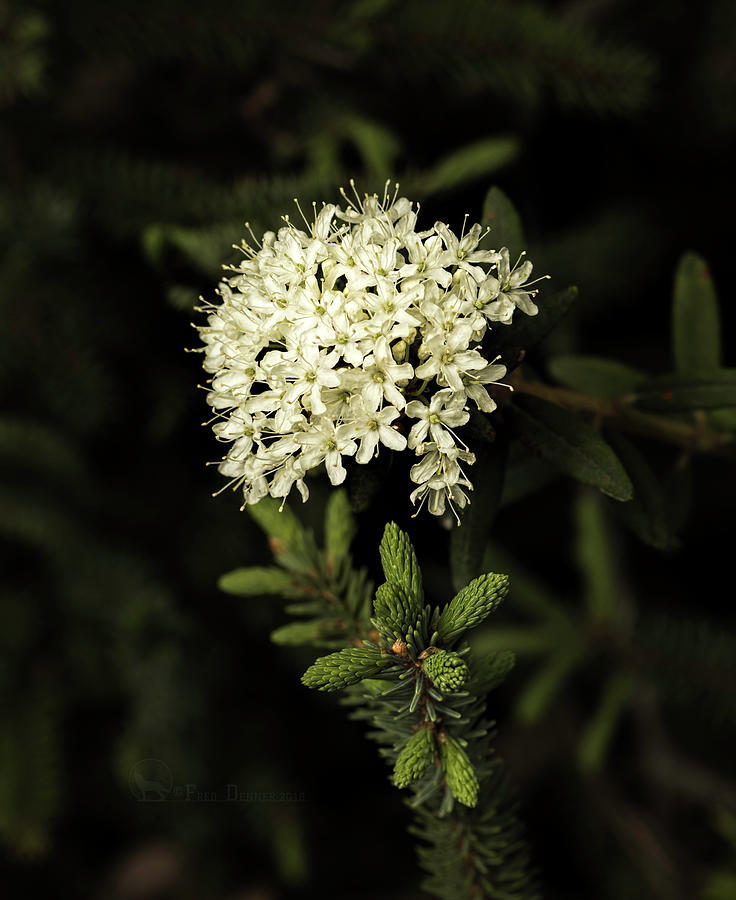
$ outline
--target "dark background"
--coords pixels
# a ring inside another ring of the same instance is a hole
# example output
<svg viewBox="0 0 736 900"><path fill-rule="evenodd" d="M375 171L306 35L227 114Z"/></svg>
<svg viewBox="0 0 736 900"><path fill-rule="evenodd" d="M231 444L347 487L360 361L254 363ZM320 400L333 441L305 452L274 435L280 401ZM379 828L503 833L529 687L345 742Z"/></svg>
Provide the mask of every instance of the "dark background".
<svg viewBox="0 0 736 900"><path fill-rule="evenodd" d="M679 256L692 248L708 260L721 297L726 364L735 365L730 335L734 134L736 130L736 6L731 2L403 2L116 2L0 3L0 233L0 491L1 573L0 861L9 895L132 898L420 897L406 814L374 749L334 702L303 690L298 678L314 651L269 645L268 631L287 620L274 599L239 599L218 592L217 577L236 566L268 562L266 541L230 493L211 499L221 482L204 461L218 457L202 390L193 311L198 293L212 299L219 269L249 218L256 233L277 227L292 198L333 202L352 175L365 190L397 177L408 195L423 202L422 222L479 217L488 185L498 183L521 211L537 271L551 274L553 286L580 285L578 308L534 359L542 374L548 354L574 350L619 358L656 374L673 368L669 343L672 282ZM719 713L684 688L699 676L672 675L686 700L651 714L649 685L617 729L604 772L582 777L573 758L582 712L595 700L596 667L572 680L537 724L520 723L513 702L533 668L524 659L495 698L502 751L517 789L548 897L735 898L734 773L732 546L733 466L722 459L693 460L695 500L677 552L646 548L612 523L618 571L639 608L706 635L697 653L729 660L705 680ZM575 612L582 587L575 561L574 486L560 481L501 511L493 537ZM447 190L429 190L427 174L441 157L478 139L512 135L519 150L509 163ZM166 764L176 786L192 784L207 797L139 804L128 786L132 767L151 757ZM417 541L440 600L446 588L447 532L427 516L416 520ZM658 730L663 715L679 764L666 784L645 775L646 734ZM409 511L385 507L364 515L355 557L375 571L377 539L384 518ZM245 790L303 793L297 802L221 802L227 783ZM314 501L299 511L318 524L325 491L316 484ZM655 466L671 464L672 452L652 447ZM512 595L503 614L506 626L518 621Z"/></svg>

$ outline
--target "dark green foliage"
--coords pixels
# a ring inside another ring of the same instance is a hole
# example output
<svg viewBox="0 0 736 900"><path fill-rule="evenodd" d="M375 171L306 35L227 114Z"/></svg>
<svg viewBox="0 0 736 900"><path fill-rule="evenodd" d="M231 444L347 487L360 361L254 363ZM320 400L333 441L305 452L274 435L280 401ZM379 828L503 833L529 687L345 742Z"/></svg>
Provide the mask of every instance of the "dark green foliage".
<svg viewBox="0 0 736 900"><path fill-rule="evenodd" d="M677 524L673 519L667 497L667 493L674 497L675 489L673 485L667 490L644 456L635 445L619 433L614 432L607 435L608 440L625 468L633 486L633 499L627 503L614 505L615 511L642 541L660 550L672 549L678 545L676 536Z"/></svg>
<svg viewBox="0 0 736 900"><path fill-rule="evenodd" d="M648 378L645 373L618 361L577 355L553 357L548 364L548 369L553 378L569 388L606 399L618 399L631 393Z"/></svg>
<svg viewBox="0 0 736 900"><path fill-rule="evenodd" d="M636 394L634 398L636 405L640 408L656 412L675 413L704 409L708 410L736 406L736 371L722 369L702 379L696 379L675 374L659 376L655 379L650 379Z"/></svg>
<svg viewBox="0 0 736 900"><path fill-rule="evenodd" d="M555 465L564 472L582 483L595 487L612 498L621 501L630 500L633 494L631 482L625 470L611 448L587 422L567 410L536 397L526 397L515 405L513 423L515 432L525 446Z"/></svg>
<svg viewBox="0 0 736 900"><path fill-rule="evenodd" d="M507 805L499 775L499 762L492 757L492 724L485 716L485 693L500 682L513 664L513 655L501 654L486 660L469 656L466 644L456 652L436 647L433 642L455 643L496 607L508 589L507 576L483 575L466 587L440 612L427 606L417 610L421 578L413 548L406 534L393 523L386 526L380 548L385 574L390 580L377 591L375 612L381 640L363 648L353 647L317 659L302 677L307 686L328 691L348 688L346 702L353 706L353 718L369 721L373 728L369 735L381 745L381 753L393 767L393 784L412 793L408 803L418 813L417 835L435 845L433 855L419 847L420 860L433 878L431 891L443 898L494 897L500 886L509 881L520 892L508 896L533 897L534 893L518 824ZM460 846L473 845L473 872L453 858L451 863L461 867L450 873L444 827L429 825L432 818L458 826L458 807L477 807L479 790L485 788L489 806L479 807L477 820L463 819L464 838ZM447 878L468 879L468 893L450 893L442 886ZM415 619L415 624L395 639L403 623Z"/></svg>
<svg viewBox="0 0 736 900"><path fill-rule="evenodd" d="M421 866L429 873L423 884L424 889L443 900L469 897L504 897L510 900L539 900L541 894L528 874L530 859L501 762L496 758L481 789L476 809L458 806L450 817L437 818L428 810L418 808L413 833L421 842L418 853Z"/></svg>

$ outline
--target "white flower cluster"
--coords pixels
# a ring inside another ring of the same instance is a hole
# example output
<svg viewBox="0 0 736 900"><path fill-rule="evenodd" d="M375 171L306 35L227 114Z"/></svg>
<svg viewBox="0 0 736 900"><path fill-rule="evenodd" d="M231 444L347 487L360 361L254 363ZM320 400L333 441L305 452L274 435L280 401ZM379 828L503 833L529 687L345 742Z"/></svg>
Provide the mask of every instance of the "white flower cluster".
<svg viewBox="0 0 736 900"><path fill-rule="evenodd" d="M305 473L324 462L330 481L337 486L346 478L343 457L354 456L357 463L367 464L383 446L399 451L409 448L421 459L411 468L412 502L427 505L432 514L443 515L446 503L463 507L472 486L461 464L472 464L475 458L453 429L468 422L470 402L486 413L496 408L484 385L500 380L506 369L483 356L481 342L490 322L510 323L515 307L530 315L537 313L527 281L533 268L529 260L511 267L508 250L478 250L482 227L477 224L459 238L441 221L422 233L415 230L418 210L406 198L369 196L349 201L345 209L325 204L304 232L285 218L279 233L267 232L256 250L243 241L244 259L219 286L220 304L204 306L209 324L199 327L205 347L204 369L212 375L207 401L216 410L215 434L230 445L218 468L234 489L242 487L247 505L268 495L285 499L294 484L306 500Z"/></svg>

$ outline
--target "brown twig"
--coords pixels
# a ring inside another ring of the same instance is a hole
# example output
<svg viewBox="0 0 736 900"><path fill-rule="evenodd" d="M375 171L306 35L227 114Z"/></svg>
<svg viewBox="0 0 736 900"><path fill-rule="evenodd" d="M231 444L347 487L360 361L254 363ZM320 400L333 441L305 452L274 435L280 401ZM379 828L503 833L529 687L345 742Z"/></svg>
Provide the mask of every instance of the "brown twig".
<svg viewBox="0 0 736 900"><path fill-rule="evenodd" d="M710 428L701 420L694 426L668 417L644 412L633 407L629 398L609 400L538 382L527 381L518 368L511 377L509 383L515 392L537 397L559 406L591 417L596 423L613 425L621 430L675 445L690 453L699 453L730 458L734 458L734 436ZM494 391L495 399L503 403L513 402L507 391L502 394L500 389Z"/></svg>

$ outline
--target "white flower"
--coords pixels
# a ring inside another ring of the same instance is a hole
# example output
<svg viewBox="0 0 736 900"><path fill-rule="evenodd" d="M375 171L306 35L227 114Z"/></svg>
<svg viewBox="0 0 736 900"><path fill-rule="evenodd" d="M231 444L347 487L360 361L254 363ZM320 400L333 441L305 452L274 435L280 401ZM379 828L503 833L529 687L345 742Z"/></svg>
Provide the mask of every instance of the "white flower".
<svg viewBox="0 0 736 900"><path fill-rule="evenodd" d="M531 299L531 292L527 289L522 289L531 274L533 267L531 261L526 260L519 267L518 260L513 269L510 266L509 250L504 247L500 252L497 267L497 278L492 275L485 279L483 285L488 299L482 309L483 314L490 320L495 321L510 322L515 307L519 308L528 315L537 315L538 309Z"/></svg>
<svg viewBox="0 0 736 900"><path fill-rule="evenodd" d="M412 449L421 447L429 434L433 442L442 447L452 447L456 443L451 429L467 423L470 414L465 410L463 397L446 388L434 394L428 405L420 401L411 401L406 408L407 415L420 420L412 426L408 438L408 446Z"/></svg>
<svg viewBox="0 0 736 900"><path fill-rule="evenodd" d="M371 411L365 410L355 423L355 434L360 437L360 446L356 454L356 461L363 464L369 462L373 456L377 455L379 442L394 450L403 450L407 445L407 438L389 426L399 416L399 412L394 406L387 406L378 411Z"/></svg>
<svg viewBox="0 0 736 900"><path fill-rule="evenodd" d="M506 369L489 358L482 344L490 323L511 321L515 308L534 315L529 261L511 268L507 251L478 250L482 227L474 225L458 238L443 222L417 232L417 211L409 200L385 195L346 198L347 208L324 204L302 231L286 217L278 232L267 232L255 249L243 241L243 259L218 286L219 303L206 305L207 324L198 327L202 337L205 369L210 376L207 401L215 411L214 432L229 449L217 466L233 489L242 489L245 505L269 495L285 499L294 487L307 499L306 474L323 464L333 485L346 479L345 457L367 465L383 446L395 452L412 450L419 459L411 469L412 501L441 516L447 506L463 508L472 485L461 464L473 465L474 458L456 431L468 422L470 402L486 413L496 407L485 386L502 378Z"/></svg>

